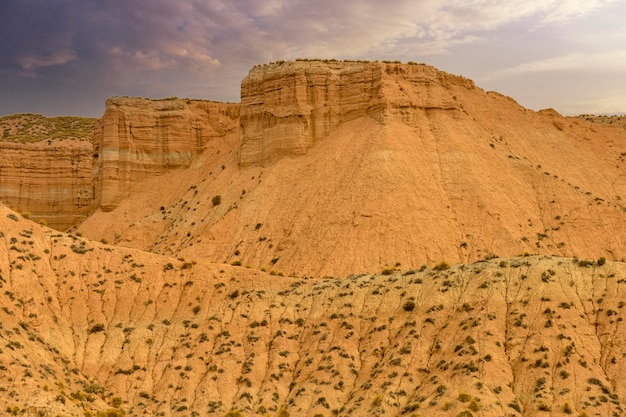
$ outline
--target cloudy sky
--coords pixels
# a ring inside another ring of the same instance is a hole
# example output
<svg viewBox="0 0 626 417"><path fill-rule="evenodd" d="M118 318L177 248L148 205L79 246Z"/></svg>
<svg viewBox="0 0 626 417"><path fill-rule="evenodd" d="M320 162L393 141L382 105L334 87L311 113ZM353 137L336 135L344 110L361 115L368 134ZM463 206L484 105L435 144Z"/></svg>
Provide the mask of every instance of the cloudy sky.
<svg viewBox="0 0 626 417"><path fill-rule="evenodd" d="M343 0L0 0L0 115L25 112L59 115L101 116L106 98L115 95L158 97L177 96L239 102L240 81L254 64L299 58L378 59L424 62L443 70L473 79L480 87L509 95L525 106L536 110L550 106L565 114L626 112L626 0Z"/></svg>

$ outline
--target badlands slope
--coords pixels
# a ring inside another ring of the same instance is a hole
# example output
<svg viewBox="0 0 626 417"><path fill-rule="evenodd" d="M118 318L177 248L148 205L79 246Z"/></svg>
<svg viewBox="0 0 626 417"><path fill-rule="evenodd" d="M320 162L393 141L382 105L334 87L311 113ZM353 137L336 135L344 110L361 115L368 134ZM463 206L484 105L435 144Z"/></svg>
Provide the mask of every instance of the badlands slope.
<svg viewBox="0 0 626 417"><path fill-rule="evenodd" d="M101 180L100 194L107 207L98 209L77 227L86 237L172 256L203 258L216 262L237 263L289 275L328 276L377 271L400 263L405 267L415 268L444 260L467 263L493 255L504 257L532 254L599 257L620 261L625 255L626 175L624 171L626 129L562 116L551 110L534 112L497 93L483 91L465 78L446 74L426 65L300 62L256 66L243 81L239 126L207 141L202 151L187 167L137 181ZM121 127L120 117L107 110L103 124ZM129 108L123 118L124 131L133 130L133 113ZM111 205L110 188L116 196L122 188L125 196ZM213 205L213 196L221 196L221 205Z"/></svg>
<svg viewBox="0 0 626 417"><path fill-rule="evenodd" d="M626 265L544 256L492 260L423 270L387 271L382 275L357 275L343 278L299 279L273 276L241 267L179 260L136 250L104 245L47 229L0 207L1 322L0 397L9 415L66 416L94 415L99 411L109 415L214 416L364 416L543 416L548 415L623 416L625 395L626 348L623 316L626 302Z"/></svg>

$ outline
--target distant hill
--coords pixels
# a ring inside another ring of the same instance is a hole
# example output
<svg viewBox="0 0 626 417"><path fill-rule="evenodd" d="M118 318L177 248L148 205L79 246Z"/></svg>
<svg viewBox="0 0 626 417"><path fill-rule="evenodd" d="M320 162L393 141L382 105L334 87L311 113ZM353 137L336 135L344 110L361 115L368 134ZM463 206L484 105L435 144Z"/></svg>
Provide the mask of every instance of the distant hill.
<svg viewBox="0 0 626 417"><path fill-rule="evenodd" d="M91 141L93 137L94 125L97 119L91 118L69 116L51 117L51 118L36 114L17 114L0 117L0 141L25 142L35 142L44 140L63 139L74 139Z"/></svg>
<svg viewBox="0 0 626 417"><path fill-rule="evenodd" d="M626 128L626 116L622 115L614 115L610 116L602 115L590 115L586 114L577 116L579 119L599 123L605 124L617 127Z"/></svg>

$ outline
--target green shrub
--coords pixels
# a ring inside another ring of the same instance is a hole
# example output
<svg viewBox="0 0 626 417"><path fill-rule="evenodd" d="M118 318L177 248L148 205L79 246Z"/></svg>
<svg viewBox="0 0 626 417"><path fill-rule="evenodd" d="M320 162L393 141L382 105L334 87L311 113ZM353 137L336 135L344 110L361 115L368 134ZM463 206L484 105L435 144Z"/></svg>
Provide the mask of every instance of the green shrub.
<svg viewBox="0 0 626 417"><path fill-rule="evenodd" d="M443 261L440 262L432 268L435 270L441 271L450 269L450 265L445 261L441 260Z"/></svg>
<svg viewBox="0 0 626 417"><path fill-rule="evenodd" d="M460 402L465 403L470 401L471 399L471 395L464 393L460 393L457 398Z"/></svg>
<svg viewBox="0 0 626 417"><path fill-rule="evenodd" d="M105 328L104 324L100 323L98 323L91 327L90 331L89 329L89 334L91 334L104 331L105 329Z"/></svg>
<svg viewBox="0 0 626 417"><path fill-rule="evenodd" d="M212 201L213 206L217 206L221 204L221 195L216 195L212 198L211 202Z"/></svg>

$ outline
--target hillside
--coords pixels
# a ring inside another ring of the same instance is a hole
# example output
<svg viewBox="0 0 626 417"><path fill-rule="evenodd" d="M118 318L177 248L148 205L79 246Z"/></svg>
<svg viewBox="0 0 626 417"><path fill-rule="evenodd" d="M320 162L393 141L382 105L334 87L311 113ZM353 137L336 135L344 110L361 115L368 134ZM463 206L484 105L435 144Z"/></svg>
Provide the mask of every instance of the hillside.
<svg viewBox="0 0 626 417"><path fill-rule="evenodd" d="M91 141L93 137L95 118L89 118L70 116L51 117L51 118L36 114L17 114L0 117L0 129L2 136L0 140L4 141L24 143L58 139L83 140Z"/></svg>
<svg viewBox="0 0 626 417"><path fill-rule="evenodd" d="M178 260L138 251L99 244L46 229L0 207L2 296L1 400L14 414L84 416L84 410L123 410L128 415L190 416L195 415L293 415L465 416L622 415L626 388L623 380L626 352L621 314L626 301L626 267L623 263L599 262L553 257L498 259L435 269L385 271L384 275L361 275L317 280L276 277L240 267Z"/></svg>
<svg viewBox="0 0 626 417"><path fill-rule="evenodd" d="M626 116L622 115L614 115L610 116L602 115L596 115L584 114L577 117L582 120L591 121L597 123L605 124L621 128L626 130Z"/></svg>
<svg viewBox="0 0 626 417"><path fill-rule="evenodd" d="M37 417L206 416L226 417L433 416L477 417L618 416L625 414L626 335L622 316L626 303L626 173L626 132L619 118L563 117L551 109L535 112L498 93L484 91L469 80L425 65L376 62L298 61L255 66L242 82L241 104L181 99L109 98L104 116L94 124L92 141L67 137L30 141L24 138L0 142L0 414ZM19 130L35 136L37 120L25 114Z"/></svg>
<svg viewBox="0 0 626 417"><path fill-rule="evenodd" d="M601 257L620 261L625 255L626 223L624 219L626 188L624 161L626 131L620 128L562 116L552 110L534 112L497 93L483 91L465 78L446 74L426 65L302 61L254 67L243 82L239 130L207 142L202 153L185 168L126 185L126 197L115 206L96 211L76 229L91 238L173 256L203 257L215 262L236 263L285 274L324 276L378 271L399 263L408 268L434 264L443 259L453 262L470 262L494 255L509 257L524 254ZM213 197L220 195L220 205L213 205Z"/></svg>

